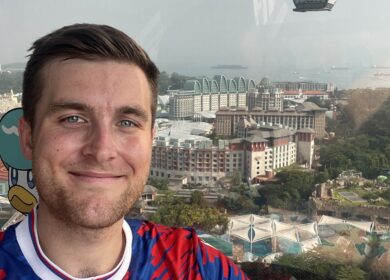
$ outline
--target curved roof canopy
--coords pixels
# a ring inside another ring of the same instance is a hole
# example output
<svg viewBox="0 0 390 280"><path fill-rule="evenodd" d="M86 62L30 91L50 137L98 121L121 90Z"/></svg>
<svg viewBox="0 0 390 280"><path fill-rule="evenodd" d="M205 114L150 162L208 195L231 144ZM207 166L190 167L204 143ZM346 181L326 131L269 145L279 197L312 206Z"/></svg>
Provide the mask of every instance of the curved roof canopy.
<svg viewBox="0 0 390 280"><path fill-rule="evenodd" d="M220 92L223 93L224 93L228 92L228 88L227 81L226 77L222 75L216 75L215 77L214 75L214 80L216 80L218 84Z"/></svg>
<svg viewBox="0 0 390 280"><path fill-rule="evenodd" d="M199 81L201 84L202 88L202 92L205 93L209 93L210 91L210 84L208 80L206 80L208 79L204 77L200 80Z"/></svg>
<svg viewBox="0 0 390 280"><path fill-rule="evenodd" d="M210 91L212 93L217 93L219 92L219 88L218 84L216 80L212 80L211 82Z"/></svg>
<svg viewBox="0 0 390 280"><path fill-rule="evenodd" d="M236 81L234 79L230 79L232 80L229 80L228 85L228 91L231 93L235 93L237 92L237 88Z"/></svg>
<svg viewBox="0 0 390 280"><path fill-rule="evenodd" d="M255 80L250 79L248 80L247 81L247 90L250 91L252 89L256 89L256 85L254 81Z"/></svg>
<svg viewBox="0 0 390 280"><path fill-rule="evenodd" d="M267 78L265 77L260 81L259 85L265 87L270 87L272 86L272 82Z"/></svg>

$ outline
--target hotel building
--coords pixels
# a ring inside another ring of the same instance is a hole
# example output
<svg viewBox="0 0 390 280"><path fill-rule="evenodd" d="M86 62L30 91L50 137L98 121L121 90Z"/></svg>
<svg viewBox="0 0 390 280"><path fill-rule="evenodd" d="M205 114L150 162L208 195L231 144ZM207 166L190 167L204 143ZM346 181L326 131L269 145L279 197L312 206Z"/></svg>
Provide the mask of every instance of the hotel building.
<svg viewBox="0 0 390 280"><path fill-rule="evenodd" d="M282 112L274 110L263 111L261 108L254 108L249 111L245 108L222 108L216 113L215 130L216 135L221 136L235 137L237 132L237 125L241 118L251 118L258 124L264 124L279 125L297 130L308 128L315 130L315 138L321 138L326 136L325 125L325 109L319 107L315 104L311 102L304 102L296 107L286 109Z"/></svg>
<svg viewBox="0 0 390 280"><path fill-rule="evenodd" d="M295 131L278 127L269 127L256 130L250 131L250 135L244 138L240 138L229 140L219 140L218 145L212 145L212 140L184 140L167 137L157 137L154 142L150 174L151 177L168 179L172 177L181 176L186 176L189 183L196 184L212 185L219 179L233 174L238 171L242 174L242 178L249 182L255 181L257 177L263 176L269 171L287 166L297 162L311 166L314 149L314 130L309 130Z"/></svg>
<svg viewBox="0 0 390 280"><path fill-rule="evenodd" d="M256 86L254 81L245 79L242 77L228 80L225 76L219 75L220 76L215 76L213 80L209 80L206 78L195 80L189 80L185 82L183 89L177 90L168 90L169 97L169 119L189 119L193 118L194 114L202 112L214 112L218 110L222 107L236 107L247 106L247 95L248 91L255 90Z"/></svg>

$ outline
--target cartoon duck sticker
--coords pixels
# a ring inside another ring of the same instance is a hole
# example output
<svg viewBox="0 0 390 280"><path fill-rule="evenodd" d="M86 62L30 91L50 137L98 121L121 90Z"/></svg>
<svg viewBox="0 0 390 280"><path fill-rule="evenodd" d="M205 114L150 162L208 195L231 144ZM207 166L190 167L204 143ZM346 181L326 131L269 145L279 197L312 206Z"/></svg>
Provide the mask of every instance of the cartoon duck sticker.
<svg viewBox="0 0 390 280"><path fill-rule="evenodd" d="M8 198L12 206L18 211L24 214L26 214L30 212L38 202L38 195L33 178L31 161L25 159L20 148L18 129L19 120L23 114L22 108L16 108L9 111L3 115L0 121L0 157L4 165L8 171L8 186L9 184Z"/></svg>

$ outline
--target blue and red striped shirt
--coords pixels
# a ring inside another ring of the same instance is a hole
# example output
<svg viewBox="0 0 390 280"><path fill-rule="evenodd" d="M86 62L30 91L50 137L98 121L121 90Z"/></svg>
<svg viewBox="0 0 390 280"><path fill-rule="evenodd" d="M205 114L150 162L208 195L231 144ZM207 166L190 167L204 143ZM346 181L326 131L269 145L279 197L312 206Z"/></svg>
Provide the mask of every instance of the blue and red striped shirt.
<svg viewBox="0 0 390 280"><path fill-rule="evenodd" d="M169 279L193 279L197 280L204 279L216 280L220 279L239 280L247 278L244 274L232 261L217 250L203 243L192 228L175 228L154 224L146 221L134 220L125 220L122 227L126 238L126 244L123 257L115 268L107 274L85 279L148 279L162 280ZM0 233L0 279L79 279L68 274L49 259L42 250L39 244L36 227L36 210L33 210L23 221L10 227L4 232Z"/></svg>

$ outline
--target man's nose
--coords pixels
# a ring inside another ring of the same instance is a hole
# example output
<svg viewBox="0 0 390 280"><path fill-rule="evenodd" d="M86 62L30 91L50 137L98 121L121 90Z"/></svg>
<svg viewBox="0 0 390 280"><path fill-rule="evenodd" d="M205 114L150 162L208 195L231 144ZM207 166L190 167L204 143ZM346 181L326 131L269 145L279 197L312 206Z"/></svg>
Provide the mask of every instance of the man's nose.
<svg viewBox="0 0 390 280"><path fill-rule="evenodd" d="M91 127L91 131L88 136L87 143L84 148L83 153L85 156L92 157L98 162L103 162L111 160L115 158L117 154L115 142L113 129L106 125L96 125Z"/></svg>

